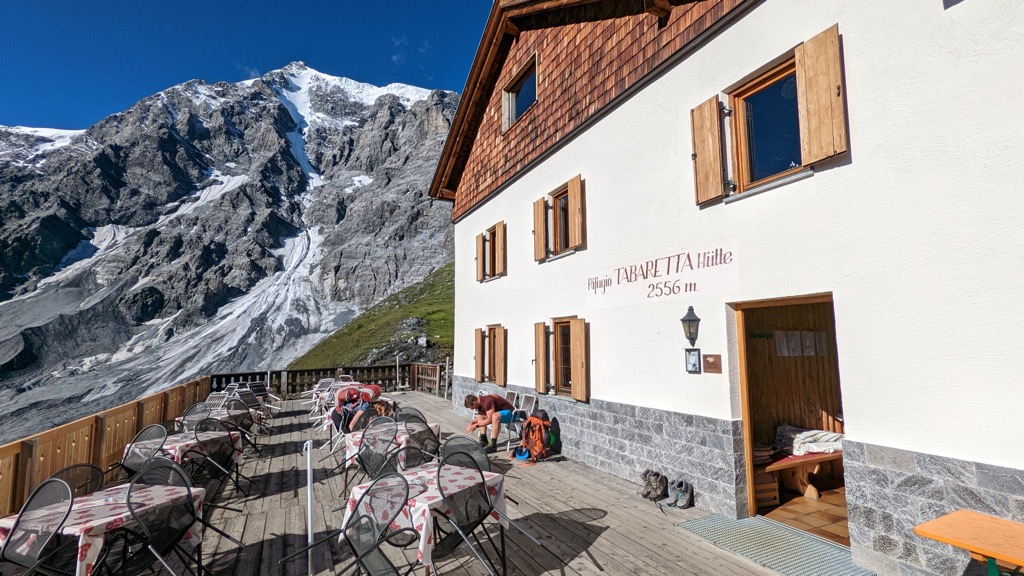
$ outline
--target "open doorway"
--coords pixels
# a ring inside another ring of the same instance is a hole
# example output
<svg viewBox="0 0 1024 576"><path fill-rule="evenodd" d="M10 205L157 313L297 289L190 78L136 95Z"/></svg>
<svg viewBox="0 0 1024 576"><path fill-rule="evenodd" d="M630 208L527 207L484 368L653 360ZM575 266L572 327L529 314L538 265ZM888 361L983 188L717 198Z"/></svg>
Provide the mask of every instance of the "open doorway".
<svg viewBox="0 0 1024 576"><path fill-rule="evenodd" d="M746 465L751 515L762 515L849 547L841 446L844 425L833 306L830 294L807 297L736 304L739 339L741 398L743 414Z"/></svg>

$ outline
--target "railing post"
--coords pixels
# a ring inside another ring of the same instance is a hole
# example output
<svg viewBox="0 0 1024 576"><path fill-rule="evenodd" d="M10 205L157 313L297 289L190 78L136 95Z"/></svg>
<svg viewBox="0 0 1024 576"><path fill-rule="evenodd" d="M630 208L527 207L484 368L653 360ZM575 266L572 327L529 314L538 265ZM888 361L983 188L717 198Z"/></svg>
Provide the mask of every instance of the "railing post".
<svg viewBox="0 0 1024 576"><path fill-rule="evenodd" d="M167 390L162 393L163 399L162 405L163 404L161 417L161 421L164 422L168 421L175 417L176 415L171 414L170 403L170 394Z"/></svg>
<svg viewBox="0 0 1024 576"><path fill-rule="evenodd" d="M136 434L141 431L144 426L145 418L145 402L141 400L136 402L136 421L135 432Z"/></svg>
<svg viewBox="0 0 1024 576"><path fill-rule="evenodd" d="M38 485L38 438L31 438L21 442L21 449L19 457L19 469L21 473L16 481L19 482L15 491L15 495L19 500L16 506L20 509L21 505L27 500L32 490Z"/></svg>
<svg viewBox="0 0 1024 576"><path fill-rule="evenodd" d="M91 461L102 469L106 470L107 466L104 460L105 453L106 433L106 416L100 414L95 416L94 426L93 443L91 450Z"/></svg>

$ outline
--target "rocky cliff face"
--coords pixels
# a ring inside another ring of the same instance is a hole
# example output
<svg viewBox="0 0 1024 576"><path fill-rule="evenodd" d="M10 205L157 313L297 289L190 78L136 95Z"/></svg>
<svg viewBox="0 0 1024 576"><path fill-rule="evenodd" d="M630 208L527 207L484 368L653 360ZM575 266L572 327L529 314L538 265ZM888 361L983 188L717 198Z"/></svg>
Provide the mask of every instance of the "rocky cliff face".
<svg viewBox="0 0 1024 576"><path fill-rule="evenodd" d="M457 94L396 85L380 88L321 74L298 62L257 79L233 84L192 81L151 96L81 132L0 127L0 422L25 421L27 427L0 426L0 442L112 405L202 373L279 368L351 317L354 312L415 281L452 258L450 206L429 200L426 191L458 100Z"/></svg>

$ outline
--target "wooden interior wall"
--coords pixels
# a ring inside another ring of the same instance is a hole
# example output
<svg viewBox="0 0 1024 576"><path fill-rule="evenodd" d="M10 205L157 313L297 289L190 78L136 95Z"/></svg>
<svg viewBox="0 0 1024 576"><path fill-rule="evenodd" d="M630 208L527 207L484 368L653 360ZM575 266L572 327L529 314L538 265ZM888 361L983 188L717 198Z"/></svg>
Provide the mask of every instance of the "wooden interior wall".
<svg viewBox="0 0 1024 576"><path fill-rule="evenodd" d="M774 441L777 425L784 424L805 428L843 432L841 395L835 337L835 324L832 303L819 303L751 309L746 312L747 370L751 435L754 442L771 445ZM779 355L777 339L781 332L824 333L825 350L813 355Z"/></svg>

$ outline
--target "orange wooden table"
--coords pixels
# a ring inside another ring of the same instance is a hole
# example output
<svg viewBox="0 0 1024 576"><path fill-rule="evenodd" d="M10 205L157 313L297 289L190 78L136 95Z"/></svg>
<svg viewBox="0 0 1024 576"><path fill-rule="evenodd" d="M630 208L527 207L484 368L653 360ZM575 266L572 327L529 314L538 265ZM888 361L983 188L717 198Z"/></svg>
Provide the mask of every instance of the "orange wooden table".
<svg viewBox="0 0 1024 576"><path fill-rule="evenodd" d="M985 559L989 576L998 576L997 560L1017 567L1024 566L1024 524L1015 522L1002 518L968 510L958 510L914 527L914 532L920 536L939 541L966 550Z"/></svg>

